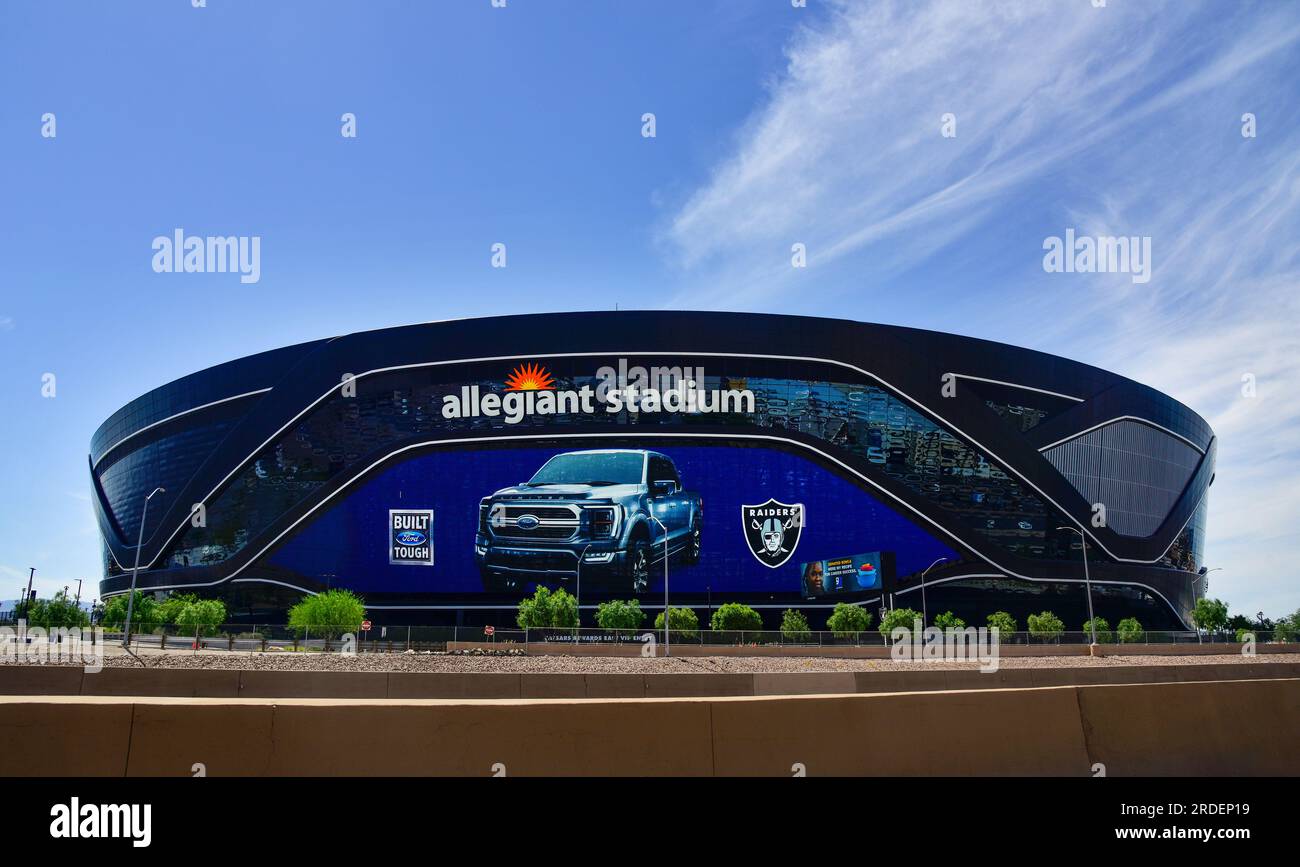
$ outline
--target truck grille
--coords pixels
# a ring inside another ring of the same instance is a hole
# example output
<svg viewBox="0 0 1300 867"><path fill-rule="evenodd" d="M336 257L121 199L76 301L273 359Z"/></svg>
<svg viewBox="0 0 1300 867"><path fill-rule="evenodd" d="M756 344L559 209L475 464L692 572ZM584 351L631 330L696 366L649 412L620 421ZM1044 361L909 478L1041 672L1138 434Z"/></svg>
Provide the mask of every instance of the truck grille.
<svg viewBox="0 0 1300 867"><path fill-rule="evenodd" d="M542 525L528 530L515 526L508 525L495 529L495 535L500 538L523 539L533 539L566 540L574 536L577 527L555 526L548 526Z"/></svg>
<svg viewBox="0 0 1300 867"><path fill-rule="evenodd" d="M580 511L576 505L545 505L530 503L497 503L489 511L489 524L492 535L497 538L515 540L532 540L563 541L577 537L580 521Z"/></svg>

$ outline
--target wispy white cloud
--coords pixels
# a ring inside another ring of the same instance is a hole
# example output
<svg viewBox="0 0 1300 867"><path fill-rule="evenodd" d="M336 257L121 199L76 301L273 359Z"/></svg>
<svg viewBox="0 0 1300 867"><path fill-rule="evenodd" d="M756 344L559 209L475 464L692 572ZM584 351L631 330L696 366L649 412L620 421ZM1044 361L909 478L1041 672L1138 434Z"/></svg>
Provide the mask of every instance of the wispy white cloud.
<svg viewBox="0 0 1300 867"><path fill-rule="evenodd" d="M1300 244L1300 103L1294 86L1300 15L1290 4L1061 4L936 1L838 4L822 24L799 31L787 49L788 65L706 182L684 199L663 227L662 239L686 286L674 305L765 308L820 271L819 293L835 299L838 314L872 319L875 310L834 286L869 287L877 300L897 280L926 285L929 273L951 277L954 261L982 263L939 294L955 328L1075 357L1134 377L1183 400L1206 417L1220 436L1218 477L1211 494L1209 562L1225 567L1214 584L1238 609L1279 611L1300 607L1295 581L1280 569L1300 542L1300 451L1295 446L1300 417ZM1090 234L1145 235L1153 238L1155 269L1151 283L1135 285L1127 275L1046 275L1041 268L1041 239L1068 226ZM809 245L809 269L797 274L788 262L791 242ZM1240 117L1245 111L1259 114L1259 138L1240 137ZM957 138L938 134L944 112L956 114ZM1242 397L1241 376L1257 376L1258 397Z"/></svg>

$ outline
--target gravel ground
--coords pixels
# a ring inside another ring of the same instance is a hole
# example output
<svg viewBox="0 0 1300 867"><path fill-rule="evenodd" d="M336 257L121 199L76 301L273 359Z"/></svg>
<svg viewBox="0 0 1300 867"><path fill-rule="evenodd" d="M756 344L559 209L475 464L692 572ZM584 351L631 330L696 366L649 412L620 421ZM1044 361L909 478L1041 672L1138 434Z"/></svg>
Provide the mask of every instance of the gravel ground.
<svg viewBox="0 0 1300 867"><path fill-rule="evenodd" d="M320 671L493 673L743 673L881 671L960 669L978 668L978 662L944 661L920 662L896 662L886 659L812 658L806 657L694 657L650 658L582 657L551 655L515 656L477 656L430 654L364 654L353 656L317 653L300 653L156 652L142 657L148 668ZM1233 655L1124 656L1090 657L1080 656L1000 657L1000 668L1075 668L1140 665L1247 664L1271 661L1300 661L1300 655L1262 654L1252 657ZM104 660L105 667L139 667L139 661L123 655L109 655ZM0 663L22 662L6 657Z"/></svg>

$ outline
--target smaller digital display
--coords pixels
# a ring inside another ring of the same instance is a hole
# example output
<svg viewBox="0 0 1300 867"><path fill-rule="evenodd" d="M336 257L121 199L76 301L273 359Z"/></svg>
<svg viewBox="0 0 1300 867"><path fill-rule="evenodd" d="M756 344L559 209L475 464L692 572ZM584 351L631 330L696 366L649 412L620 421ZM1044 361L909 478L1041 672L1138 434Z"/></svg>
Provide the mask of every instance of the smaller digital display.
<svg viewBox="0 0 1300 867"><path fill-rule="evenodd" d="M800 566L803 594L810 597L816 596L848 594L881 589L883 583L880 551L804 563Z"/></svg>

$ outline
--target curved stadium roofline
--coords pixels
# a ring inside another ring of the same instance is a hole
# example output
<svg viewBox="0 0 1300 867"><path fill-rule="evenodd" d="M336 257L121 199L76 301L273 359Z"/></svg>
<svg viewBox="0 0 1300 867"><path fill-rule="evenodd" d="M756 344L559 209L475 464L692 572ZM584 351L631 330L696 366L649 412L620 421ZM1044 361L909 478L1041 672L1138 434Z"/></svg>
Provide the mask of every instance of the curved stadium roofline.
<svg viewBox="0 0 1300 867"><path fill-rule="evenodd" d="M151 567L140 578L141 587L215 586L263 573L274 581L264 562L275 552L262 544L287 525L300 533L305 513L365 457L382 457L389 443L355 459L272 520L228 558L198 566L167 565L185 535L193 503L215 504L257 455L336 398L343 374L354 374L357 388L396 377L464 379L514 360L576 366L576 359L667 358L684 365L694 359L711 374L743 368L768 379L785 370L793 381L859 383L935 427L1043 506L1026 523L1059 519L1089 534L1095 580L1149 588L1182 621L1190 605L1203 532L1204 495L1213 479L1215 436L1206 421L1184 405L1142 384L1095 367L1033 350L921 329L811 317L713 312L619 311L520 315L426 323L349 334L260 353L200 371L148 392L113 414L92 437L90 464L108 566L103 593L121 592L120 564L132 562L138 517L131 504L159 473L164 445L172 449L166 465L179 474L160 510L152 506L140 561ZM819 456L911 514L940 529L963 553L965 567L1036 581L1077 581L1068 548L1060 559L994 544L969 516L954 522L952 508L884 472L861 451L876 433L864 428L858 446L811 433L756 419L728 432L746 431ZM1098 496L1123 506L1112 511L1120 525L1092 526L1092 508ZM1049 528L1032 529L1051 550ZM961 568L932 572L936 584ZM447 441L426 430L424 441ZM642 427L640 436L665 436Z"/></svg>

